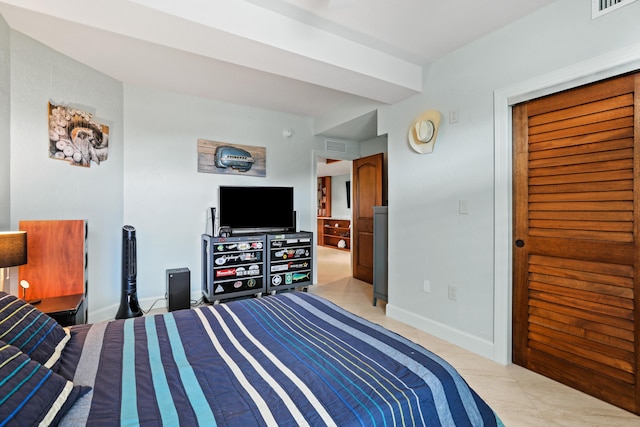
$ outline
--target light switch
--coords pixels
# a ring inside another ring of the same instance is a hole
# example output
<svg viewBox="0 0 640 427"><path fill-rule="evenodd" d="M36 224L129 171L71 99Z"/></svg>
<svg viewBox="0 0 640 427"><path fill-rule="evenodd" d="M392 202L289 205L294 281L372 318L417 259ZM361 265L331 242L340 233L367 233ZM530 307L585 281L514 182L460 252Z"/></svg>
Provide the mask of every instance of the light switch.
<svg viewBox="0 0 640 427"><path fill-rule="evenodd" d="M430 285L430 281L425 279L424 281L423 279L423 291L426 293L430 293L431 291Z"/></svg>
<svg viewBox="0 0 640 427"><path fill-rule="evenodd" d="M469 200L459 200L459 214L469 214Z"/></svg>

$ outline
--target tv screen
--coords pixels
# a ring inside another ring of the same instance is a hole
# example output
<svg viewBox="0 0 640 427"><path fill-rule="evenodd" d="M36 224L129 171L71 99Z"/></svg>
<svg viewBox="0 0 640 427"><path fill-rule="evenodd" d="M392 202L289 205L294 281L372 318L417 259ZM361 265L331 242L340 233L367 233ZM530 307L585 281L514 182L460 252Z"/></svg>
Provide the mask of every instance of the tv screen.
<svg viewBox="0 0 640 427"><path fill-rule="evenodd" d="M293 187L231 186L220 186L219 193L219 221L220 227L227 227L239 232L258 231L272 231L295 230Z"/></svg>

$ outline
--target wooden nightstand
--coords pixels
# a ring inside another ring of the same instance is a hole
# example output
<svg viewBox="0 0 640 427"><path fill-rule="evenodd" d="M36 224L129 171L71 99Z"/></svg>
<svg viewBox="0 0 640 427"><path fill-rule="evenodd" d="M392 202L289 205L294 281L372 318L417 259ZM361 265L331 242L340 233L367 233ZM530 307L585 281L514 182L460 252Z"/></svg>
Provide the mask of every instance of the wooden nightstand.
<svg viewBox="0 0 640 427"><path fill-rule="evenodd" d="M62 296L56 297L42 298L41 302L36 305L37 309L45 313L53 318L62 326L67 326L85 323L84 294L77 294L75 295Z"/></svg>

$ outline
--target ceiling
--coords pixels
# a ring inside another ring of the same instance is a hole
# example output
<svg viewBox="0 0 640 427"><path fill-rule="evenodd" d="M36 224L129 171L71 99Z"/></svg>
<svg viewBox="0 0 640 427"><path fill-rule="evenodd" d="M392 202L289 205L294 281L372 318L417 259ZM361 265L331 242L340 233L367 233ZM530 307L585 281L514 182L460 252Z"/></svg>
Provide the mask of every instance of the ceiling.
<svg viewBox="0 0 640 427"><path fill-rule="evenodd" d="M422 92L422 72L424 66L454 50L553 1L549 0L289 0L72 0L55 1L34 0L0 0L0 13L12 28L62 53L125 83L148 86L217 100L315 118L317 132L325 136L355 140L369 139L376 136L375 110L379 105L392 104ZM336 122L335 116L355 119L344 124Z"/></svg>

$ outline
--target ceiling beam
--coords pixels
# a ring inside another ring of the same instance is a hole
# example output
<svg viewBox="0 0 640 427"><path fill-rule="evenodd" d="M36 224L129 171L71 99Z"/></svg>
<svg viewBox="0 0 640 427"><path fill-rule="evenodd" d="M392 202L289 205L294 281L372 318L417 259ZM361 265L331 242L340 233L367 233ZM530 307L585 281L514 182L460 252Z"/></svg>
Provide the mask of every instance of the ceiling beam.
<svg viewBox="0 0 640 427"><path fill-rule="evenodd" d="M388 104L392 104L422 91L422 70L421 66L349 40L246 1L208 0L92 0L89 6L84 0L67 0L60 2L33 0L2 0L3 3L132 38L308 83L355 95Z"/></svg>

